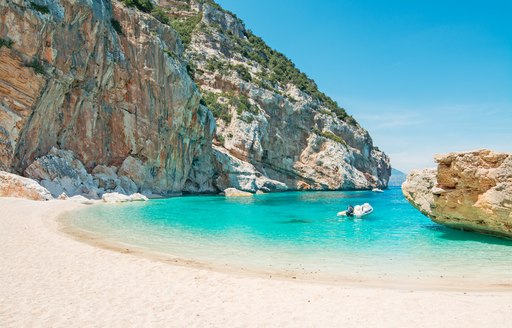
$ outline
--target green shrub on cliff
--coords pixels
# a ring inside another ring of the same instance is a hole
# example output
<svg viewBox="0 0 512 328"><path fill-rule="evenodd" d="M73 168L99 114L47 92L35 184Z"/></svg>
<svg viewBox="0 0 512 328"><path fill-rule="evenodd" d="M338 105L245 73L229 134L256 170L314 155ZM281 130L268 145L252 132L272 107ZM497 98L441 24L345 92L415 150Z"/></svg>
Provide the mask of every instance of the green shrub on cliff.
<svg viewBox="0 0 512 328"><path fill-rule="evenodd" d="M152 16L154 17L162 23L168 25L170 25L170 20L168 15L164 10L159 7L155 7L151 12Z"/></svg>
<svg viewBox="0 0 512 328"><path fill-rule="evenodd" d="M231 104L237 108L237 113L240 114L244 112L248 112L252 114L256 114L260 113L258 107L251 104L248 97L244 95L240 94L239 95L232 98L231 103Z"/></svg>
<svg viewBox="0 0 512 328"><path fill-rule="evenodd" d="M30 2L30 7L35 10L43 14L49 14L50 12L48 6L44 5L40 5L34 2Z"/></svg>
<svg viewBox="0 0 512 328"><path fill-rule="evenodd" d="M196 69L195 65L191 62L189 60L186 65L186 69L189 76L193 79L195 75L196 71Z"/></svg>
<svg viewBox="0 0 512 328"><path fill-rule="evenodd" d="M10 49L14 43L14 41L8 38L0 38L0 48L5 47Z"/></svg>
<svg viewBox="0 0 512 328"><path fill-rule="evenodd" d="M192 37L192 33L196 27L202 19L202 13L189 17L184 17L175 19L170 22L170 24L178 33L184 45L187 46L190 44Z"/></svg>
<svg viewBox="0 0 512 328"><path fill-rule="evenodd" d="M124 35L120 22L113 18L111 20L111 24L114 29L118 34L123 35Z"/></svg>
<svg viewBox="0 0 512 328"><path fill-rule="evenodd" d="M216 58L209 58L206 63L205 69L211 72L215 72L221 75L225 75L232 71L236 72L239 77L243 80L248 82L252 81L252 77L248 70L244 65L238 64L233 65L233 64L219 60Z"/></svg>
<svg viewBox="0 0 512 328"><path fill-rule="evenodd" d="M144 12L149 13L153 10L154 6L150 0L122 0L122 1L126 6L131 7L135 7L140 10Z"/></svg>
<svg viewBox="0 0 512 328"><path fill-rule="evenodd" d="M27 66L33 68L36 73L38 74L45 75L46 72L43 65L42 65L40 60L38 58L34 57L31 62L27 64Z"/></svg>
<svg viewBox="0 0 512 328"><path fill-rule="evenodd" d="M205 67L205 69L209 71L210 72L217 72L221 74L221 75L225 75L227 72L227 65L223 62L214 57L207 59Z"/></svg>
<svg viewBox="0 0 512 328"><path fill-rule="evenodd" d="M227 123L230 123L232 117L229 111L228 106L221 104L218 101L219 96L217 94L210 92L203 92L203 104L207 106L215 117L221 119Z"/></svg>
<svg viewBox="0 0 512 328"><path fill-rule="evenodd" d="M248 82L252 81L252 79L251 75L245 66L241 65L235 65L231 67L237 72L237 73L241 79Z"/></svg>
<svg viewBox="0 0 512 328"><path fill-rule="evenodd" d="M322 131L317 128L313 128L312 131L314 133L318 135L331 140L335 142L340 143L346 146L347 146L346 142L343 139L332 132L330 131Z"/></svg>

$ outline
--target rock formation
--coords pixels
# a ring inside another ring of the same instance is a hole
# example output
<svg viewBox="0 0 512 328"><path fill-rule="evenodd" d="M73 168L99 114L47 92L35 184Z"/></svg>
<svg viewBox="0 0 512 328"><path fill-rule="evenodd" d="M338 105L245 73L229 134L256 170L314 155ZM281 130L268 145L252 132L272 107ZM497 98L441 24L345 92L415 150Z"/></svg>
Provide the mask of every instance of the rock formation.
<svg viewBox="0 0 512 328"><path fill-rule="evenodd" d="M224 190L224 193L225 197L249 197L253 196L253 194L249 192L239 190L235 188L228 188Z"/></svg>
<svg viewBox="0 0 512 328"><path fill-rule="evenodd" d="M416 208L436 222L455 228L480 232L512 238L512 154L502 153L497 153L487 150L470 152L452 153L445 155L439 155L434 158L438 164L437 170L431 169L411 172L402 187L404 195Z"/></svg>
<svg viewBox="0 0 512 328"><path fill-rule="evenodd" d="M40 185L35 181L31 179L22 177L17 175L2 171L0 171L0 197L9 197L24 198L34 200L49 200L53 198L49 191Z"/></svg>
<svg viewBox="0 0 512 328"><path fill-rule="evenodd" d="M285 56L270 48L256 36L233 14L208 1L192 1L184 20L190 21L190 17L197 17L197 24L190 37L190 44L186 47L185 55L194 66L194 78L204 97L205 101L216 117L217 126L215 140L218 147L213 149L217 160L224 164L231 162L240 168L239 161L247 163L242 174L236 174L229 164L217 168L218 175L217 182L223 186L227 180L230 185L240 189L253 192L259 189L262 178L266 179L265 191L292 189L324 190L329 189L370 189L374 187L386 188L390 173L389 158L378 149L374 147L370 136L359 124L331 99L319 91L315 83L297 69ZM164 7L178 16L184 15L183 8L179 14L171 7ZM285 185L275 184L277 180Z"/></svg>
<svg viewBox="0 0 512 328"><path fill-rule="evenodd" d="M251 33L238 18L209 0L160 1L158 8L148 2L130 1L132 8L119 1L47 0L3 0L0 6L0 169L38 179L56 198L62 193L98 198L105 192L172 194L178 192L216 192L232 186L250 192L295 189L367 189L386 186L390 173L389 158L375 147L369 134L342 108L318 90L315 83L296 69L290 61Z"/></svg>
<svg viewBox="0 0 512 328"><path fill-rule="evenodd" d="M112 193L106 193L102 195L102 198L103 202L110 203L121 203L125 202L142 201L146 201L149 199L142 194L136 193L129 196L115 192Z"/></svg>

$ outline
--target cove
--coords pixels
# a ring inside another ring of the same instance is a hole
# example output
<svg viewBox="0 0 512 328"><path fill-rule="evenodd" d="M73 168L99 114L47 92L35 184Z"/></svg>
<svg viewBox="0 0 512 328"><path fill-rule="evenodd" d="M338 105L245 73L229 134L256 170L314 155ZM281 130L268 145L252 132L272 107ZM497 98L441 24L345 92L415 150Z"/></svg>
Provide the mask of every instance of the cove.
<svg viewBox="0 0 512 328"><path fill-rule="evenodd" d="M435 224L412 207L404 198L399 188L391 188L382 193L366 191L342 192L291 192L256 195L252 197L230 198L219 196L189 196L118 205L97 204L68 213L60 220L68 230L114 245L206 265L212 267L315 280L346 281L374 280L402 284L416 283L437 284L441 281L446 284L503 285L512 281L512 241L451 229ZM361 219L337 217L336 213L350 205L360 204L369 202L375 210L372 214Z"/></svg>

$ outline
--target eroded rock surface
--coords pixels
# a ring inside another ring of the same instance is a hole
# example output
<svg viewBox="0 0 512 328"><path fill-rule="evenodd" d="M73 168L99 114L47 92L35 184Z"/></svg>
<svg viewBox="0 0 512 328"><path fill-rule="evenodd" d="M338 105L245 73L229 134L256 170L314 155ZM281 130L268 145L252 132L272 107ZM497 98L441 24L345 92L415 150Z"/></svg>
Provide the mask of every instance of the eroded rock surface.
<svg viewBox="0 0 512 328"><path fill-rule="evenodd" d="M3 171L0 171L0 197L9 197L24 198L34 200L49 200L53 199L53 198L50 192L35 181L31 179L23 177Z"/></svg>
<svg viewBox="0 0 512 328"><path fill-rule="evenodd" d="M417 208L435 222L459 229L470 230L512 238L512 153L498 153L486 150L469 152L453 153L435 156L435 160L438 164L437 170L430 170L414 171L410 173L402 187L405 197Z"/></svg>

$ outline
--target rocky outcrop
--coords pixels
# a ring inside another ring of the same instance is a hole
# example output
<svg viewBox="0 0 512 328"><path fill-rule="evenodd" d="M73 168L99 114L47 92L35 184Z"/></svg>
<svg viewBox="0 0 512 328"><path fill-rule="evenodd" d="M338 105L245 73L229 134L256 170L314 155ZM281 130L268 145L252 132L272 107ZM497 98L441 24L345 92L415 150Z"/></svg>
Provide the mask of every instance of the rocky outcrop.
<svg viewBox="0 0 512 328"><path fill-rule="evenodd" d="M235 188L228 188L223 191L225 197L249 197L253 196L253 194L249 192L239 190Z"/></svg>
<svg viewBox="0 0 512 328"><path fill-rule="evenodd" d="M126 195L115 192L113 193L106 193L102 195L102 198L103 202L110 203L121 203L125 202L142 201L147 201L148 199L147 197L141 194L137 193L130 195Z"/></svg>
<svg viewBox="0 0 512 328"><path fill-rule="evenodd" d="M223 190L227 188L234 188L249 192L255 192L259 190L266 192L277 191L284 191L288 189L286 185L282 182L270 179L265 176L260 172L251 164L241 160L229 154L229 152L223 148L214 146L214 151L216 167L216 170L219 174L215 181L216 186Z"/></svg>
<svg viewBox="0 0 512 328"><path fill-rule="evenodd" d="M452 153L434 157L438 165L437 170L430 170L414 171L410 173L402 187L405 197L417 208L435 222L459 229L468 230L512 238L512 154L502 153L497 153L487 150L481 150L472 152Z"/></svg>
<svg viewBox="0 0 512 328"><path fill-rule="evenodd" d="M157 194L167 196L182 192L216 192L232 187L252 192L289 190L366 189L386 187L390 172L389 158L375 146L368 133L336 103L318 90L315 83L297 70L287 58L272 49L246 29L242 21L210 0L160 1L160 11L146 13L117 1L49 0L6 0L1 2L0 47L0 169L38 179L56 197L63 193L100 199L104 192Z"/></svg>
<svg viewBox="0 0 512 328"><path fill-rule="evenodd" d="M75 156L73 152L60 150L52 148L48 154L39 158L26 168L24 175L38 181L42 184L41 185L50 191L55 198L64 193L69 196L81 195L98 200L98 187L93 178L85 169L83 165Z"/></svg>
<svg viewBox="0 0 512 328"><path fill-rule="evenodd" d="M54 197L59 197L63 194L70 196L80 195L93 199L99 199L106 193L113 193L126 195L130 195L141 192L149 196L153 196L151 186L151 182L153 178L150 173L140 161L129 156L125 160L119 169L114 166L98 165L93 169L91 173L88 173L83 164L78 160L73 152L52 148L48 154L38 158L25 170L24 174L29 177L35 180L40 181L41 185L48 189Z"/></svg>
<svg viewBox="0 0 512 328"><path fill-rule="evenodd" d="M31 179L22 177L17 175L2 171L0 171L0 197L9 197L24 198L34 200L49 200L53 199L53 198L49 191L40 185L35 181Z"/></svg>

